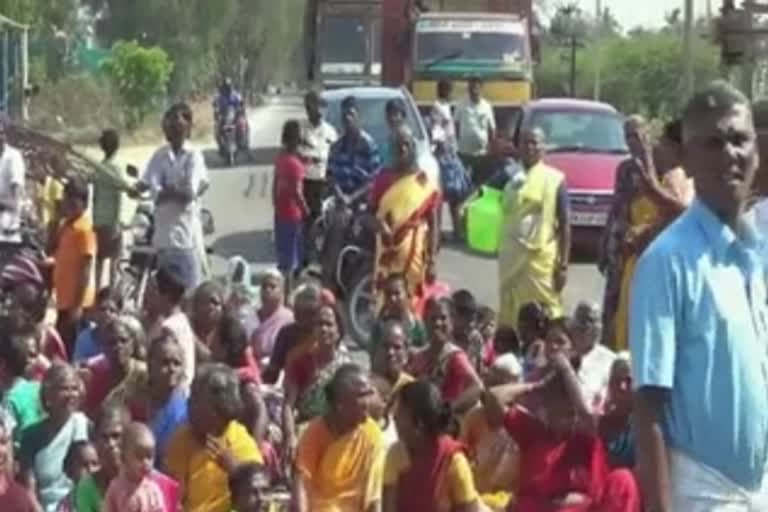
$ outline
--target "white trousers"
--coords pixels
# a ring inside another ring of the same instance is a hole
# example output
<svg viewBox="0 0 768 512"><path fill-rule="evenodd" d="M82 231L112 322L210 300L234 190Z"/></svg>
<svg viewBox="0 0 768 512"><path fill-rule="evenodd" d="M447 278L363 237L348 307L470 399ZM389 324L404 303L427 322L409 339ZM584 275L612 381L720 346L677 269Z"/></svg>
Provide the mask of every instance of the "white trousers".
<svg viewBox="0 0 768 512"><path fill-rule="evenodd" d="M753 492L746 490L733 482L716 470L697 462L678 451L672 450L670 454L670 475L672 491L672 511L677 512L768 512L768 478L764 477L761 489Z"/></svg>

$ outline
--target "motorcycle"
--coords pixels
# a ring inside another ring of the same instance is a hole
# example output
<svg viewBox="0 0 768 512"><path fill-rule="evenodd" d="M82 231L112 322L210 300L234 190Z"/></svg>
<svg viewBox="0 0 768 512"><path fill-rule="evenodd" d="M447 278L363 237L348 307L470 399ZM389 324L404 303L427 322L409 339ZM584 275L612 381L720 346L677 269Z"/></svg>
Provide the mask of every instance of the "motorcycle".
<svg viewBox="0 0 768 512"><path fill-rule="evenodd" d="M349 323L351 337L361 348L365 348L369 341L375 314L375 301L373 291L373 262L375 243L375 237L372 229L368 226L367 203L364 199L369 189L365 188L350 195L345 194L335 185L332 195L324 201L321 215L313 225L310 232L310 250L315 251L319 257L323 284L334 290L339 298L343 299L345 313Z"/></svg>
<svg viewBox="0 0 768 512"><path fill-rule="evenodd" d="M225 161L228 166L232 166L236 163L239 152L247 152L249 148L249 128L247 116L245 112L242 108L228 107L223 114L219 124L217 139L220 155Z"/></svg>

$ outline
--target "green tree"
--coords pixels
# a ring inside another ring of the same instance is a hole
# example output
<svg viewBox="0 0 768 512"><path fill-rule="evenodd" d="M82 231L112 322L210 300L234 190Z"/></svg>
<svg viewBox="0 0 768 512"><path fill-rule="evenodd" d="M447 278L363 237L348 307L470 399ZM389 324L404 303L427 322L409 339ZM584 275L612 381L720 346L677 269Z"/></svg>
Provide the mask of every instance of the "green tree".
<svg viewBox="0 0 768 512"><path fill-rule="evenodd" d="M103 68L113 81L124 101L127 109L126 115L129 127L134 127L146 117L153 109L155 102L166 94L168 82L173 68L173 64L164 50L158 47L144 48L134 41L129 42L119 41L113 47L111 57L102 64Z"/></svg>

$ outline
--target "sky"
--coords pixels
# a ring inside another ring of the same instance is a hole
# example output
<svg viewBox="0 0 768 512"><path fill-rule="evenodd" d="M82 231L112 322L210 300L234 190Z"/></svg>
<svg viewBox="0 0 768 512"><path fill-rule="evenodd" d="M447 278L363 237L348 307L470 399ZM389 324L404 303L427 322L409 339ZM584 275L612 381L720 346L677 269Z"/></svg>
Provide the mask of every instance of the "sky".
<svg viewBox="0 0 768 512"><path fill-rule="evenodd" d="M657 27L663 25L665 13L678 8L683 9L684 0L601 0L603 7L608 7L625 30L640 25L648 27ZM594 14L596 6L596 0L579 0L580 5L583 10ZM707 0L694 0L695 11L702 15L706 13ZM722 0L711 0L713 12L717 15L717 10L720 6ZM558 1L548 0L551 4L558 5Z"/></svg>

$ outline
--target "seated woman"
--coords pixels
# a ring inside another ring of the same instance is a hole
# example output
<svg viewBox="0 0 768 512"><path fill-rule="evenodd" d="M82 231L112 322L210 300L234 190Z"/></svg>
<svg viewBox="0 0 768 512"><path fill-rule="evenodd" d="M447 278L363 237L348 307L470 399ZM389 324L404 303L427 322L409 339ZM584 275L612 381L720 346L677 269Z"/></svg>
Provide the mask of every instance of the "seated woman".
<svg viewBox="0 0 768 512"><path fill-rule="evenodd" d="M214 361L226 364L237 371L241 378L246 377L261 382L259 365L253 354L249 341L247 330L238 317L229 312L225 312L219 319L218 324L212 336L210 346Z"/></svg>
<svg viewBox="0 0 768 512"><path fill-rule="evenodd" d="M397 441L397 434L392 416L394 412L398 393L404 385L415 380L405 370L409 341L404 325L394 319L384 323L381 328L381 340L378 346L376 360L380 362L379 367L373 369L372 383L377 393L372 405L371 415L378 420L384 431L385 439L388 447Z"/></svg>
<svg viewBox="0 0 768 512"><path fill-rule="evenodd" d="M22 430L19 457L21 471L21 479L30 491L36 494L44 512L54 512L59 503L71 490L73 484L66 475L64 469L64 460L73 442L87 440L89 423L86 416L77 411L80 400L81 384L74 368L63 363L56 363L47 372L41 386L41 399L43 408L47 415L44 419Z"/></svg>
<svg viewBox="0 0 768 512"><path fill-rule="evenodd" d="M147 392L143 395L131 397L127 403L133 420L149 423L156 441L156 460L161 466L169 442L176 431L188 419L187 391L184 386L183 351L180 343L170 331L164 330L160 335L151 341L148 356L148 373Z"/></svg>
<svg viewBox="0 0 768 512"><path fill-rule="evenodd" d="M383 286L383 304L372 330L369 346L369 353L375 366L375 355L382 336L382 327L385 322L394 320L399 322L407 329L411 348L423 348L426 344L426 330L424 324L415 312L411 295L408 290L407 282L403 274L391 274L385 278Z"/></svg>
<svg viewBox="0 0 768 512"><path fill-rule="evenodd" d="M502 426L491 428L487 409L480 404L468 413L463 422L461 440L467 448L477 489L481 493L484 504L493 512L504 512L513 501L520 473L520 456L518 447L514 440ZM486 385L491 387L522 382L522 367L514 354L504 354L495 361L485 377Z"/></svg>
<svg viewBox="0 0 768 512"><path fill-rule="evenodd" d="M453 330L452 319L454 315L453 302L447 297L428 302L425 317L429 343L427 347L413 354L408 366L408 372L415 377L429 380L440 389L443 400L449 403L454 410L461 413L466 411L474 405L481 394L482 384L466 353L453 343Z"/></svg>
<svg viewBox="0 0 768 512"><path fill-rule="evenodd" d="M400 392L395 420L400 441L389 449L386 460L383 479L382 512L478 512L482 510L479 496L474 484L472 472L462 445L447 434L453 422L453 417L449 406L442 402L438 388L428 382L416 381L405 385Z"/></svg>
<svg viewBox="0 0 768 512"><path fill-rule="evenodd" d="M283 327L294 322L294 313L285 305L284 282L282 274L276 269L265 272L260 283L260 290L261 306L256 313L258 321L256 328L250 335L250 343L258 362L269 360L275 345L278 334Z"/></svg>
<svg viewBox="0 0 768 512"><path fill-rule="evenodd" d="M609 380L607 398L603 414L599 421L599 432L608 450L610 462L613 467L633 468L635 464L634 449L635 451L634 433L632 427L632 385L630 357L628 352L622 352L617 355L612 367Z"/></svg>
<svg viewBox="0 0 768 512"><path fill-rule="evenodd" d="M328 405L325 389L337 370L348 361L348 355L340 348L344 333L342 316L335 306L324 305L319 308L316 319L314 333L314 349L293 360L287 368L284 383L285 400L283 406L283 431L287 445L292 452L295 447L298 437L297 426L328 413Z"/></svg>
<svg viewBox="0 0 768 512"><path fill-rule="evenodd" d="M262 455L256 443L244 426L237 421L241 410L241 401L238 376L235 371L225 365L213 363L200 366L193 382L189 402L189 420L174 433L167 450L164 467L168 474L181 485L183 510L187 512L230 512L232 505L227 485L228 479L241 463L250 462L263 463Z"/></svg>
<svg viewBox="0 0 768 512"><path fill-rule="evenodd" d="M98 416L100 408L110 405L128 405L134 397L146 396L148 378L146 364L136 357L144 343L141 325L136 318L128 315L121 315L108 324L105 329L105 353L91 360L81 372L85 385L86 394L82 409L92 418Z"/></svg>
<svg viewBox="0 0 768 512"><path fill-rule="evenodd" d="M497 386L484 394L484 403L491 428L503 426L519 445L521 466L518 495L514 511L519 512L584 512L596 510L618 512L640 512L639 492L633 475L627 470L610 470L603 444L596 432L594 420L589 407L582 395L579 382L568 358L561 350L550 354L550 373L538 382Z"/></svg>
<svg viewBox="0 0 768 512"><path fill-rule="evenodd" d="M326 390L329 406L326 415L313 419L302 435L297 449L296 462L296 476L294 486L294 501L298 512L373 512L378 510L381 493L381 479L385 453L383 436L376 422L368 416L368 403L373 391L365 372L359 366L348 364L340 367L335 373Z"/></svg>
<svg viewBox="0 0 768 512"><path fill-rule="evenodd" d="M80 479L76 484L73 492L74 512L102 512L104 497L111 482L117 476L121 466L121 441L125 427L131 422L128 410L121 406L113 406L102 409L95 423L94 438L100 465L97 471Z"/></svg>
<svg viewBox="0 0 768 512"><path fill-rule="evenodd" d="M211 360L212 356L211 351L214 335L224 311L224 289L216 283L210 281L199 285L192 296L192 310L189 316L191 325L197 339L196 346L196 356L198 361L202 362Z"/></svg>

